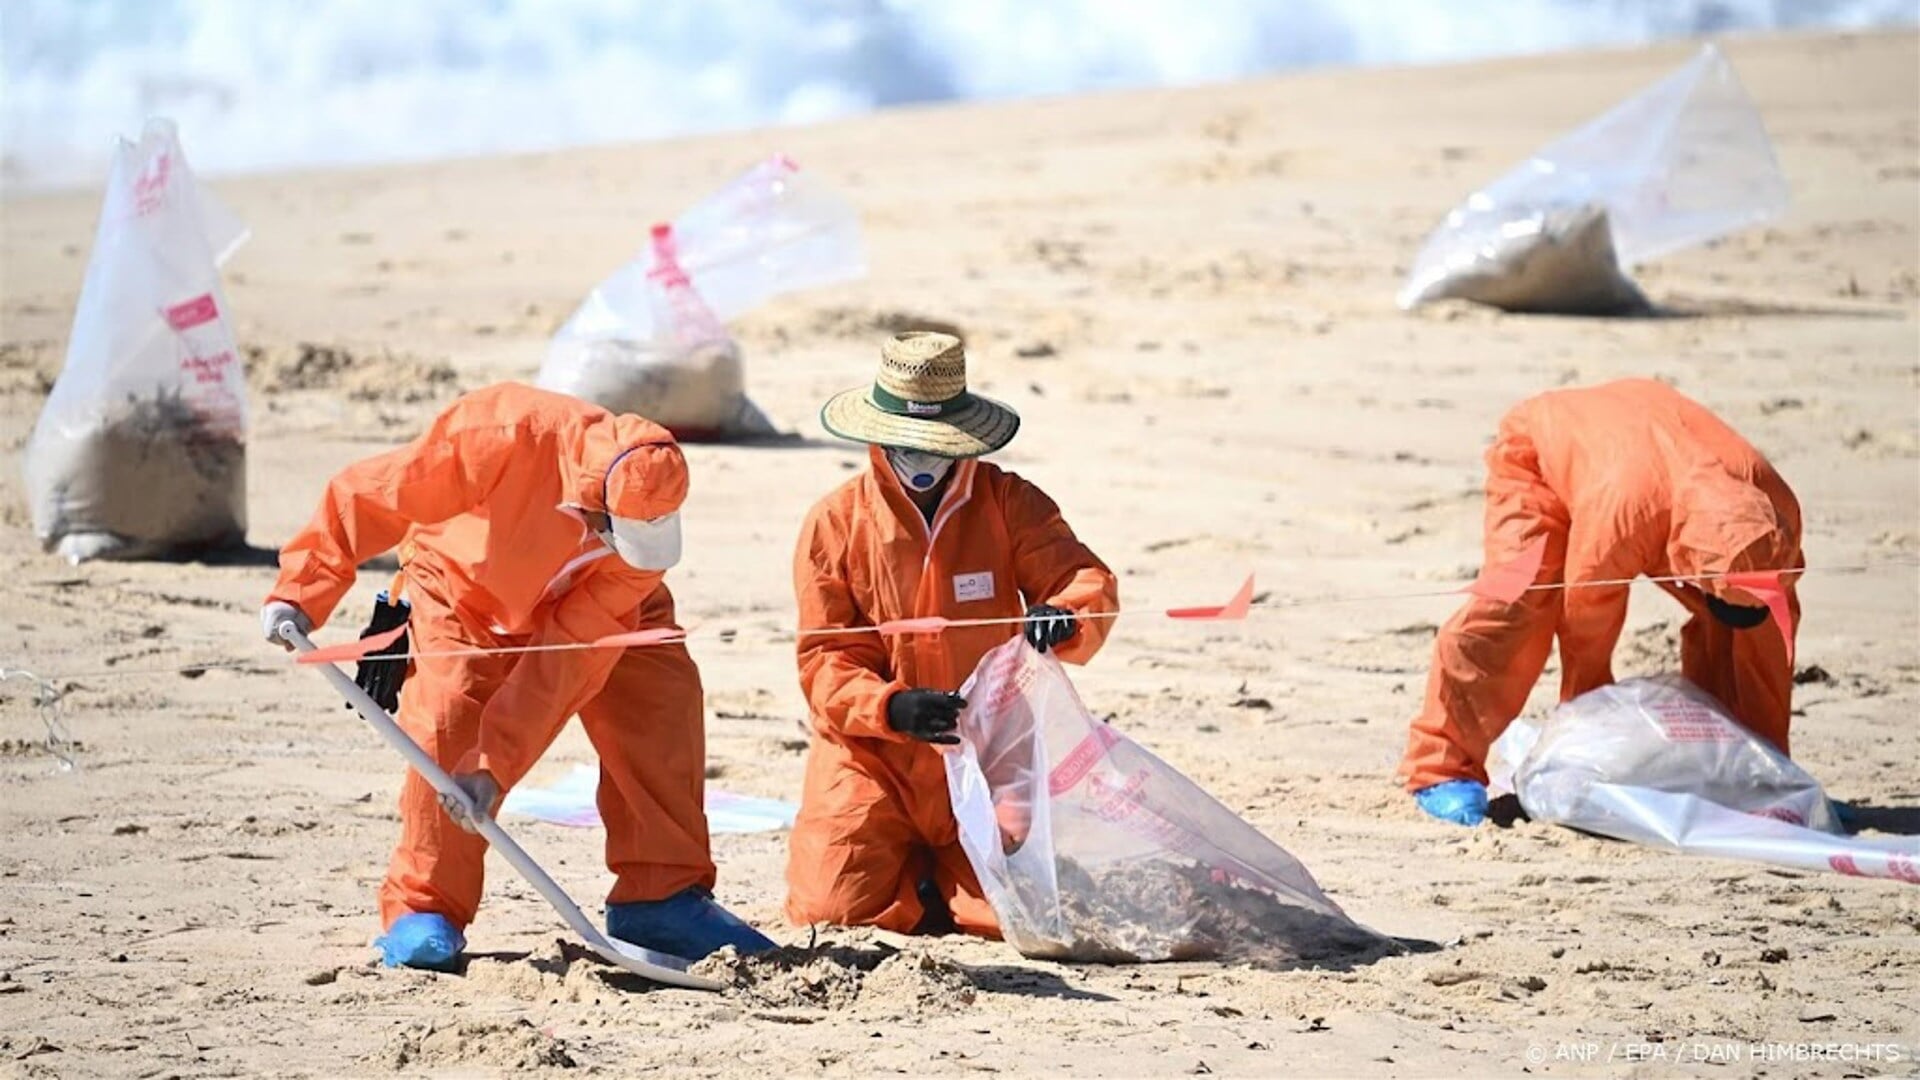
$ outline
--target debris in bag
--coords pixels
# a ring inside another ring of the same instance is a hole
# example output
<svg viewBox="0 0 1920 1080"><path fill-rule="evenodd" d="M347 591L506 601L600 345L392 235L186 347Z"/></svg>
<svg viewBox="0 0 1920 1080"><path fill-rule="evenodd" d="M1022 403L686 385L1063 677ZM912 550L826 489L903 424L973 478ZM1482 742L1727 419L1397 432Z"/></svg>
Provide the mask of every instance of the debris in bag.
<svg viewBox="0 0 1920 1080"><path fill-rule="evenodd" d="M1229 959L1284 966L1330 961L1379 950L1383 940L1339 916L1300 905L1261 888L1244 884L1200 861L1154 858L1123 861L1092 874L1070 859L1056 856L1056 875L1064 924L1069 932L1064 940L1026 955L1106 963Z"/></svg>
<svg viewBox="0 0 1920 1080"><path fill-rule="evenodd" d="M35 476L51 480L36 493L35 518L41 537L74 563L97 558L141 559L235 546L245 542L245 446L238 433L216 428L177 394L162 392L148 398L132 394L100 406L76 437L47 439L39 444L42 457L30 464Z"/></svg>
<svg viewBox="0 0 1920 1080"><path fill-rule="evenodd" d="M616 413L641 415L666 427L683 440L747 438L774 434L773 426L746 395L740 349L694 289L678 261L671 226L659 225L653 231L653 260L645 290L654 336L650 338L574 336L564 328L550 347L539 385L595 403Z"/></svg>
<svg viewBox="0 0 1920 1080"><path fill-rule="evenodd" d="M784 292L851 279L865 273L857 216L845 201L780 154L752 168L669 224L654 225L648 251L596 287L552 341L536 381L541 387L567 393L617 412L638 414L663 425L684 440L744 439L775 434L773 425L746 394L742 353L724 323Z"/></svg>
<svg viewBox="0 0 1920 1080"><path fill-rule="evenodd" d="M1397 946L1348 918L1298 861L1170 766L1086 711L1058 661L1015 638L987 655L961 692L970 703L959 719L960 746L945 755L948 784L962 843L1009 943L1030 957L1108 963L1217 959L1279 967L1381 955Z"/></svg>
<svg viewBox="0 0 1920 1080"><path fill-rule="evenodd" d="M36 534L46 548L76 562L97 558L134 559L175 556L239 545L245 537L245 377L235 347L217 267L247 235L243 226L198 185L183 156L173 123L157 119L148 123L138 144L119 141L65 362L26 448L25 470Z"/></svg>
<svg viewBox="0 0 1920 1080"><path fill-rule="evenodd" d="M1687 853L1920 883L1920 839L1845 836L1822 786L1806 771L1734 720L1715 699L1676 674L1628 680L1591 691L1561 705L1535 734L1510 730L1496 745L1492 757L1517 761L1510 784L1530 817L1605 836Z"/></svg>
<svg viewBox="0 0 1920 1080"><path fill-rule="evenodd" d="M1644 314L1650 307L1624 269L1775 217L1788 205L1788 190L1757 110L1718 49L1708 44L1687 65L1579 129L1555 141L1454 209L1423 245L1397 301L1405 309L1441 299L1467 299L1510 311L1573 314Z"/></svg>

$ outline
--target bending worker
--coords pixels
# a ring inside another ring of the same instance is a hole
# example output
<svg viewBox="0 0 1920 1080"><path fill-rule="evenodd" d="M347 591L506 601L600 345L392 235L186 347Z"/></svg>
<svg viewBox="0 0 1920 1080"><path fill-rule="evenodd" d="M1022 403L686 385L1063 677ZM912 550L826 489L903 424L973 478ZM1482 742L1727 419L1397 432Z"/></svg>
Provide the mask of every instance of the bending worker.
<svg viewBox="0 0 1920 1080"><path fill-rule="evenodd" d="M503 384L464 395L411 444L350 466L332 479L311 521L280 553L281 573L261 616L270 642L286 619L307 630L323 623L353 585L358 564L399 545L414 652L412 674L400 689L398 722L488 815L534 764L576 711L601 761L597 802L607 830L606 860L616 879L606 905L608 934L657 951L694 959L730 943L749 951L773 944L710 899L715 876L704 809L703 699L698 671L683 645L449 656L450 651L576 643L637 629L674 626L674 605L662 576L680 556L679 510L688 490L687 466L671 434L649 421L520 384ZM484 842L451 799L445 808L428 782L409 769L400 796L401 836L378 896L386 933L377 941L387 964L444 969L454 965L482 897Z"/></svg>
<svg viewBox="0 0 1920 1080"><path fill-rule="evenodd" d="M1544 537L1544 557L1535 583L1568 583L1802 568L1801 517L1795 495L1761 454L1708 410L1658 381L1626 380L1589 388L1549 392L1523 402L1505 416L1487 456L1484 565L1510 565ZM1512 604L1474 596L1439 630L1422 713L1414 720L1401 770L1408 789L1428 815L1467 826L1483 821L1487 804L1485 763L1489 748L1521 711L1558 637L1562 702L1612 682L1611 656L1626 617L1629 589L1624 585L1529 591ZM1792 674L1786 640L1758 597L1710 577L1690 582L1660 582L1692 615L1682 631L1682 674L1721 702L1745 727L1787 753ZM1782 582L1797 625L1798 604L1790 577Z"/></svg>
<svg viewBox="0 0 1920 1080"><path fill-rule="evenodd" d="M1109 569L1074 536L1052 500L1030 482L977 459L1008 444L1020 422L1012 409L966 390L966 357L960 340L944 333L908 332L886 341L876 382L832 397L821 411L823 426L842 438L869 444L869 468L822 499L804 519L794 569L801 633L796 657L813 727L801 807L790 840L786 913L794 922L876 926L901 933L967 932L997 938L999 928L958 840L940 748L957 742L958 688L984 654L1022 632L1033 647L1082 664L1099 649L1111 620L1075 617L1117 611L1117 583ZM1006 618L1010 622L911 635L815 632L930 615L955 619Z"/></svg>

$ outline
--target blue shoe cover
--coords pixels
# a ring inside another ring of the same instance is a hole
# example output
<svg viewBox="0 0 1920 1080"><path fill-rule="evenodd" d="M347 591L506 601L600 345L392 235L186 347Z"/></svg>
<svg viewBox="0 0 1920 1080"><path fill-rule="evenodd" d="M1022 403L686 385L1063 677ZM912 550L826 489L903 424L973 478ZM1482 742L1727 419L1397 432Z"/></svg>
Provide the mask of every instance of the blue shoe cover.
<svg viewBox="0 0 1920 1080"><path fill-rule="evenodd" d="M1486 819L1488 796L1486 786L1473 780L1455 779L1430 786L1412 793L1417 805L1430 816L1439 820L1470 827L1479 825Z"/></svg>
<svg viewBox="0 0 1920 1080"><path fill-rule="evenodd" d="M707 891L695 886L664 900L607 904L606 927L610 936L642 947L692 961L699 960L730 944L743 953L755 953L775 949L775 943L716 903Z"/></svg>
<svg viewBox="0 0 1920 1080"><path fill-rule="evenodd" d="M1836 821L1843 829L1850 833L1857 831L1859 826L1859 811L1853 804L1834 799L1829 799L1829 804Z"/></svg>
<svg viewBox="0 0 1920 1080"><path fill-rule="evenodd" d="M464 936L445 916L432 913L408 913L396 919L386 933L375 940L385 967L406 967L446 972L454 970L465 944Z"/></svg>

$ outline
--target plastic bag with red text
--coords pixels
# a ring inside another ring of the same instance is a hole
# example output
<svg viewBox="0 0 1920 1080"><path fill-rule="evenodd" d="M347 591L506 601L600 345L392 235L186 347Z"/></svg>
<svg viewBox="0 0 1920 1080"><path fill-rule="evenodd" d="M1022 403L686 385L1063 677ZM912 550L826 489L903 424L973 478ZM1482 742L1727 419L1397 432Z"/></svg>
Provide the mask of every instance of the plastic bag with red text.
<svg viewBox="0 0 1920 1080"><path fill-rule="evenodd" d="M960 745L946 755L949 789L964 849L1001 924L1004 938L1027 956L1108 963L1209 959L1245 961L1268 966L1313 965L1393 950L1393 943L1347 918L1301 863L1175 769L1085 709L1060 663L1016 638L986 655L961 692L968 703L959 720Z"/></svg>
<svg viewBox="0 0 1920 1080"><path fill-rule="evenodd" d="M115 153L96 236L77 308L64 366L36 423L24 460L35 531L44 546L74 562L98 558L138 559L189 554L242 543L246 530L246 385L218 267L248 235L243 225L199 185L185 160L172 122L149 120L138 143L121 140Z"/></svg>

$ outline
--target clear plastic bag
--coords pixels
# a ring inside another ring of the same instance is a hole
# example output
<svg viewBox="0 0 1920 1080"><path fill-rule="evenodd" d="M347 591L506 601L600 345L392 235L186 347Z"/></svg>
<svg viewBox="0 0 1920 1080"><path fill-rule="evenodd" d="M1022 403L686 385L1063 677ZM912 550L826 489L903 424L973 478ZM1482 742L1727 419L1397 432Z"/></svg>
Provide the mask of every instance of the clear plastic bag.
<svg viewBox="0 0 1920 1080"><path fill-rule="evenodd" d="M195 182L170 120L149 120L138 143L118 141L96 238L76 311L65 364L36 424L24 458L35 532L45 547L75 562L96 558L137 559L190 553L244 542L246 527L245 485L246 385L217 268L248 235L243 224Z"/></svg>
<svg viewBox="0 0 1920 1080"><path fill-rule="evenodd" d="M1541 727L1522 718L1513 721L1489 749L1485 767L1488 774L1488 792L1493 796L1514 793L1515 776L1519 766L1537 743L1541 732Z"/></svg>
<svg viewBox="0 0 1920 1080"><path fill-rule="evenodd" d="M1232 959L1279 966L1321 962L1393 949L1387 940L1347 918L1298 861L1164 762L1087 712L1057 660L1038 653L1017 637L987 655L960 693L969 701L958 722L962 744L945 755L949 788L963 846L1009 942L1027 956L1108 963L1193 959Z"/></svg>
<svg viewBox="0 0 1920 1080"><path fill-rule="evenodd" d="M1644 298L1623 269L1772 218L1785 209L1790 195L1758 111L1718 48L1707 44L1689 63L1639 94L1547 146L1454 209L1426 241L1397 300L1403 309L1446 298L1472 299L1508 310L1577 313L1612 313L1645 308Z"/></svg>
<svg viewBox="0 0 1920 1080"><path fill-rule="evenodd" d="M1920 882L1920 839L1875 840L1844 835L1821 785L1807 772L1729 717L1717 701L1677 674L1631 680L1593 690L1558 707L1513 772L1513 788L1530 817L1598 834L1676 851Z"/></svg>
<svg viewBox="0 0 1920 1080"><path fill-rule="evenodd" d="M850 204L780 154L753 167L670 223L654 226L649 250L596 287L553 340L537 379L539 386L574 395L617 412L642 415L689 439L729 439L771 434L774 428L746 395L741 352L724 323L782 293L859 277L865 270L857 216Z"/></svg>

